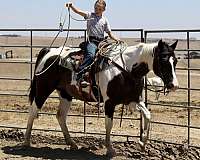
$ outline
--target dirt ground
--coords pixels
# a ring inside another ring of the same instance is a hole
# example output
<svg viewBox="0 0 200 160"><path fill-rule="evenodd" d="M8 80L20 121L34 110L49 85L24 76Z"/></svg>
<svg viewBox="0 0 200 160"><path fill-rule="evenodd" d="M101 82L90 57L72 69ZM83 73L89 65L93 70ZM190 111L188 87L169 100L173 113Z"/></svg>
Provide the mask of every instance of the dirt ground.
<svg viewBox="0 0 200 160"><path fill-rule="evenodd" d="M65 144L61 132L33 131L32 138L32 148L20 148L19 144L23 142L24 130L11 130L2 128L0 131L0 159L78 159L110 159L105 156L106 150L104 144L104 136L85 134L70 133L71 135L77 143L79 147L79 151L70 151ZM200 158L200 149L198 149L200 143L199 134L199 130L191 130L190 141L191 144L198 147L187 147L187 128L153 124L151 124L150 138L160 141L165 141L173 143L179 143L183 145L171 145L173 144L163 142L159 143L149 141L145 151L141 151L138 145L138 138L130 138L128 143L126 138L112 136L113 144L117 152L117 156L113 158L117 160L126 159L173 159L171 160L178 159L192 159L192 160ZM187 124L187 110L179 109L181 110L159 107L151 110L152 116L152 121L160 121L172 123L176 122L178 124ZM112 134L124 135L139 136L139 121L135 120L122 120L122 127L119 127L120 119L114 119L114 124ZM8 127L11 126L17 126L25 128L27 121L27 113L23 113L1 112L0 117L0 124ZM40 115L38 119L35 120L33 128L57 130L60 130L58 123L56 119L55 115ZM23 97L17 98L14 99L10 98L9 103L7 98L1 98L1 102L5 104L1 109L5 109L22 111L26 111L28 106L25 99ZM86 132L105 134L104 123L104 118L94 118L88 117L86 120ZM70 132L83 132L83 128L84 122L83 117L73 117L69 116L67 121ZM56 106L58 103L57 99L50 99L49 98L41 112L56 113ZM83 103L74 101L69 115L83 115ZM97 108L86 106L86 115L97 115ZM199 112L195 111L192 120L197 126L199 123ZM131 117L135 119L139 118L140 114L137 112L132 115L124 115L124 117ZM116 110L115 117L120 116L120 106L118 106ZM103 116L102 112L99 116Z"/></svg>
<svg viewBox="0 0 200 160"><path fill-rule="evenodd" d="M78 144L79 148L78 150L71 150L64 145L64 141L62 137L58 136L51 135L37 134L32 136L32 140L33 146L24 148L20 144L23 140L23 132L16 130L0 130L0 145L1 149L0 152L1 159L25 159L29 160L36 159L54 159L92 160L105 160L110 158L105 155L105 147L104 142L102 138L88 137L82 137L74 138L75 142ZM113 145L116 150L117 155L112 160L134 159L149 160L149 159L156 160L175 160L173 159L182 160L196 160L200 159L200 149L190 147L189 149L186 145L175 145L163 143L158 143L152 142L147 145L145 151L141 151L141 150L137 142L133 141L129 142L114 142Z"/></svg>
<svg viewBox="0 0 200 160"><path fill-rule="evenodd" d="M187 71L177 70L177 74L181 88L174 93L171 93L167 96L161 94L158 101L155 100L155 96L153 92L148 91L148 102L157 103L161 105L150 105L148 106L151 111L152 116L151 120L150 139L161 141L166 141L160 143L152 141L148 143L145 151L141 151L138 145L138 138L130 138L128 143L126 137L112 137L114 146L117 152L117 156L112 159L139 159L143 160L148 159L173 159L181 160L184 159L200 159L200 131L194 127L200 127L200 121L199 117L200 109L186 109L179 107L175 109L174 105L179 105L186 108L188 104L188 91L183 89L188 87L187 75ZM70 151L65 144L61 132L43 132L33 131L32 143L32 147L28 148L21 148L19 144L23 141L24 130L9 130L2 127L0 130L0 159L78 159L110 159L105 156L106 150L104 144L104 137L87 134L81 134L71 133L72 136L79 146L79 150L75 151ZM122 127L119 127L120 119L114 119L114 124L112 134L138 136L140 135L140 122L139 124L140 113L136 112L132 115L124 115L125 118L133 118L122 121ZM30 79L30 64L20 64L16 63L12 64L4 63L0 63L0 75L3 77L10 77ZM79 101L74 101L69 115L80 115L78 116L69 116L67 121L70 132L83 132L84 119L83 116L84 112L83 103ZM14 96L0 95L0 110L16 110L24 112L28 110L29 105L27 97L21 96ZM104 118L92 118L91 116L97 115L98 111L96 107L86 105L86 113L89 117L85 118L86 126L86 132L105 134L104 123ZM5 94L9 93L28 94L28 90L30 81L26 80L22 81L16 80L0 80L0 93ZM0 125L8 127L13 126L26 128L27 118L27 113L0 112ZM34 128L56 130L60 130L59 125L56 119L55 115L42 115L34 121ZM5 62L19 60L25 61L30 55L30 49L24 48L0 48L0 53L8 49L12 49L14 53L14 59L0 60ZM0 37L0 44L4 45L7 44L14 45L19 44L23 45L29 43L29 39L24 37L10 38ZM47 101L40 112L56 113L56 107L59 102L54 98ZM190 88L200 89L199 77L200 75L198 71L191 71L191 79ZM200 107L199 91L193 90L190 93L190 106ZM51 38L48 39L39 37L35 37L33 41L34 45L47 45L51 42ZM187 146L188 136L188 129L184 126L188 125L188 116L190 121L190 125L193 126L190 130L190 145L196 146L196 148ZM200 68L199 60L191 60L191 68ZM177 67L187 67L187 60L180 59ZM195 41L190 45L195 49L200 49L200 41ZM178 45L178 49L183 49L187 46L185 41L180 41ZM121 112L121 106L117 106L115 116L120 118ZM169 123L182 125L182 127L159 124L155 122ZM126 39L128 44L133 44L138 43L138 40ZM33 55L37 54L39 50L34 48ZM74 46L74 40L70 40L70 44ZM175 145L169 143L178 143L183 145ZM60 44L61 40L60 38L56 44ZM102 111L99 116L105 116ZM80 38L75 41L82 41ZM52 96L57 95L54 92Z"/></svg>

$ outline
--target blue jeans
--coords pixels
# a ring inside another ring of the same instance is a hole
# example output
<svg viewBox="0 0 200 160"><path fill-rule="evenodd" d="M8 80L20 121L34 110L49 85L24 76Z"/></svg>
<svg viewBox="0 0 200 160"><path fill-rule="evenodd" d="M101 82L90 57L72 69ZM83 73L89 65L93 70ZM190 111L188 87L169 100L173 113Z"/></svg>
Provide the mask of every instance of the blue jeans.
<svg viewBox="0 0 200 160"><path fill-rule="evenodd" d="M96 54L97 46L95 43L91 42L87 43L86 49L85 51L83 63L79 66L79 69L80 71L77 76L77 79L80 79L84 71L83 69L88 66L92 63L94 59Z"/></svg>

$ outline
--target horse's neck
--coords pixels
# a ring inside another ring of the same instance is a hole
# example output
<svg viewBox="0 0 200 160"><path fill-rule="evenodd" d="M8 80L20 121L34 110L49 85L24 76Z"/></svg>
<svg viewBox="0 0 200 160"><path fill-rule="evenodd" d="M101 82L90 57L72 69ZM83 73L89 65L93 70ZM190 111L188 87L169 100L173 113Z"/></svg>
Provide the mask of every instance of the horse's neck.
<svg viewBox="0 0 200 160"><path fill-rule="evenodd" d="M157 43L147 44L143 43L141 44L142 46L142 50L139 55L140 56L139 58L139 62L143 62L148 64L148 66L149 70L153 70L153 60L154 56L153 54L155 46L156 48Z"/></svg>
<svg viewBox="0 0 200 160"><path fill-rule="evenodd" d="M135 46L130 46L124 51L122 55L123 59L122 61L120 54L119 56L119 54L115 57L113 57L113 60L118 64L123 67L123 60L128 70L132 70L132 67L136 64L144 63L148 65L148 69L151 70L153 69L153 52L154 48L157 44L158 43L149 44L141 43Z"/></svg>
<svg viewBox="0 0 200 160"><path fill-rule="evenodd" d="M132 46L128 47L126 51L123 55L123 57L124 57L127 68L130 70L132 69L133 65L137 64L144 63L148 65L148 69L151 70L153 69L153 52L154 48L157 44L156 43L150 44L141 43L135 46ZM120 60L119 58L118 60Z"/></svg>

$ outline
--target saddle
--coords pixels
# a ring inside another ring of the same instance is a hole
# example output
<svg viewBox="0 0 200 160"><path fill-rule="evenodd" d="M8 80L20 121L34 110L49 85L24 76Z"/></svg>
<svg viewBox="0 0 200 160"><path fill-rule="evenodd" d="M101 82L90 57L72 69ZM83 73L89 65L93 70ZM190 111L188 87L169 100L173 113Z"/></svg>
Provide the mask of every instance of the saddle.
<svg viewBox="0 0 200 160"><path fill-rule="evenodd" d="M93 64L89 66L81 72L83 72L81 77L81 81L86 81L89 86L92 90L93 93L97 100L98 100L100 96L101 101L103 100L101 94L99 90L99 88L96 83L95 74L96 73L104 69L109 65L107 60L103 57L99 55L95 58L95 59ZM79 67L83 62L86 46L88 42L83 42L79 44L79 49L73 50L74 49L69 49L69 51L72 50L67 56L63 57L62 56L60 62L60 66L61 66L75 72L77 74L80 72ZM82 85L78 84L81 91L82 88L86 88L87 86ZM105 46L104 47L104 48L109 47L105 45L105 43L100 44ZM99 50L95 51L98 52L98 51Z"/></svg>
<svg viewBox="0 0 200 160"><path fill-rule="evenodd" d="M106 41L102 41L102 42L98 44L98 48L96 56L93 63L83 70L81 71L79 70L79 66L83 63L84 55L86 48L88 42L84 42L80 43L79 48L69 48L65 57L61 57L60 64L61 66L66 68L70 70L75 73L73 80L77 79L77 75L79 80L78 85L81 92L82 88L90 87L89 90L93 90L92 91L97 100L101 99L101 102L103 99L101 93L97 84L96 83L95 74L101 71L106 69L111 63L114 64L111 60L113 56L114 57L119 54L123 53L123 52L126 48L126 47L125 43L121 42L122 43L113 43ZM121 67L116 64L115 65L120 69ZM81 82L85 82L84 84ZM78 76L81 75L80 77Z"/></svg>
<svg viewBox="0 0 200 160"><path fill-rule="evenodd" d="M85 50L86 50L86 46L88 42L83 42L79 44L79 48L73 48L69 49L69 51L70 53L63 57L62 56L59 65L60 63L60 67L61 66L77 73L80 72L79 67L83 62ZM94 69L95 67L96 72L98 72L104 69L107 65L108 64L106 60L101 55L97 55L97 56L94 61L93 65L95 65ZM106 42L99 44L98 48L100 48L103 46L103 49L106 50L106 48L111 44L107 44L106 46ZM89 72L91 69L91 67L87 67L84 72ZM97 48L97 50L96 52L100 51Z"/></svg>

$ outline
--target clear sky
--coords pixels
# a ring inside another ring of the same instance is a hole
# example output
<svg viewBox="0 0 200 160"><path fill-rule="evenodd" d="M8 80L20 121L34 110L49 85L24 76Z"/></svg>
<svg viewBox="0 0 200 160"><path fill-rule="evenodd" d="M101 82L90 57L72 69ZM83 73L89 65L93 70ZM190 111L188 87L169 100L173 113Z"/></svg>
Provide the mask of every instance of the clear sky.
<svg viewBox="0 0 200 160"><path fill-rule="evenodd" d="M110 22L111 28L132 28L155 29L200 29L200 0L134 0L106 0L107 4L107 8L105 14ZM69 1L61 0L1 0L0 11L0 28L58 28L59 19L61 12L64 8L64 4ZM74 4L76 6L86 11L93 11L93 7L95 0L71 0ZM85 22L79 22L73 21L70 28L85 28ZM73 17L82 18L77 15L73 14Z"/></svg>

